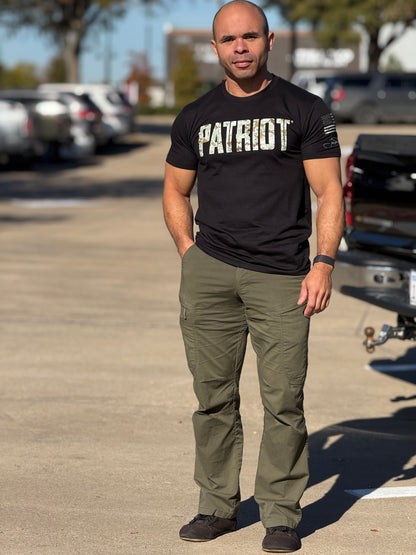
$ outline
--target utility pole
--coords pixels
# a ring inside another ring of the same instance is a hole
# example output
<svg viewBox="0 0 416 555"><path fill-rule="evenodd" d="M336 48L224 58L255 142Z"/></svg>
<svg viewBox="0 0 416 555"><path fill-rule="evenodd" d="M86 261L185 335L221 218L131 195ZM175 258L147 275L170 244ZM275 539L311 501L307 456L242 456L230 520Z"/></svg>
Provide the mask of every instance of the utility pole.
<svg viewBox="0 0 416 555"><path fill-rule="evenodd" d="M113 56L112 47L112 32L111 11L109 11L106 16L105 20L104 29L104 75L103 80L105 84L110 84L112 80L112 60Z"/></svg>

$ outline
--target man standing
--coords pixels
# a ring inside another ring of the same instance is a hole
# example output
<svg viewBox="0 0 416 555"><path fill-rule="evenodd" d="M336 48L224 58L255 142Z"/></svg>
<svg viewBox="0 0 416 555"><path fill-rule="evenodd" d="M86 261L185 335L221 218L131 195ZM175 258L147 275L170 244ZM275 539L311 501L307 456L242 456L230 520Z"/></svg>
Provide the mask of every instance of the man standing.
<svg viewBox="0 0 416 555"><path fill-rule="evenodd" d="M182 274L180 292L182 333L199 406L193 417L196 446L195 479L200 489L199 512L193 520L180 529L180 538L190 541L208 541L236 529L236 518L240 501L239 476L242 458L243 436L240 414L239 380L249 332L257 358L261 398L264 408L264 427L256 475L255 496L266 532L262 547L267 552L290 552L301 548L296 529L301 517L300 500L308 481L307 436L303 408L303 388L306 375L309 318L328 307L331 290L331 274L343 227L343 205L339 166L340 151L333 117L320 99L267 72L267 60L274 41L264 13L256 4L243 0L234 0L223 6L214 17L212 47L225 71L226 81L181 111L172 128L172 144L167 157L164 196L165 221L182 258ZM310 269L308 239L311 233L310 187L317 197L317 255ZM198 210L195 220L199 227L195 242L190 195L198 177Z"/></svg>

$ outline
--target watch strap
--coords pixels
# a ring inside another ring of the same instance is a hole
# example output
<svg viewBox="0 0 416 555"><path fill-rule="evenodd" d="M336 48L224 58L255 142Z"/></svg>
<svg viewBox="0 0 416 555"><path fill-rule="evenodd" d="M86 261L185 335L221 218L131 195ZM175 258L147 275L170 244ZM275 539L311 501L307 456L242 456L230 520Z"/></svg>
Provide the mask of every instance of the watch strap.
<svg viewBox="0 0 416 555"><path fill-rule="evenodd" d="M313 260L313 264L320 262L325 263L333 267L335 266L335 259L326 255L318 254Z"/></svg>

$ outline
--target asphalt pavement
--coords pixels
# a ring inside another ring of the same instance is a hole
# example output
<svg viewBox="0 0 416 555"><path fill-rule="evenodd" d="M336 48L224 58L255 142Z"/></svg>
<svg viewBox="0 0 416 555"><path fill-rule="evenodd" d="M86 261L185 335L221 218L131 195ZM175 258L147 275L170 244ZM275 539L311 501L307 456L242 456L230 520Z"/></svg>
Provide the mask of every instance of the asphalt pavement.
<svg viewBox="0 0 416 555"><path fill-rule="evenodd" d="M0 554L9 555L252 554L260 553L264 533L252 495L262 423L254 355L249 347L242 378L242 414L246 440L241 481L243 498L237 531L209 543L197 544L180 541L177 530L197 513L197 489L193 482L193 438L191 415L196 406L178 325L179 258L163 222L161 203L164 158L169 144L169 120L142 118L140 129L119 146L84 163L38 164L33 171L0 171L0 247L1 251L0 372L1 448L0 477ZM415 520L416 464L416 349L413 343L393 340L369 355L362 346L364 326L396 322L393 314L333 292L330 308L312 320L309 371L305 394L310 443L311 481L303 499L304 517L300 529L303 554L414 554L416 550ZM355 126L340 126L339 131L345 154L359 131ZM415 127L377 127L377 132L415 132Z"/></svg>

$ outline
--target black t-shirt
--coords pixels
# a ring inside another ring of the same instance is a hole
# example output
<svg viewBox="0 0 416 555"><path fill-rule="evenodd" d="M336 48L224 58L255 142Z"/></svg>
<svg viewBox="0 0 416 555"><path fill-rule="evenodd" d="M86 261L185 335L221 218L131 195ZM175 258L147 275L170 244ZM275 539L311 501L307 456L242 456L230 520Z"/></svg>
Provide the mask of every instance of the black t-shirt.
<svg viewBox="0 0 416 555"><path fill-rule="evenodd" d="M334 119L324 102L319 98L274 75L269 85L257 94L246 97L236 97L227 92L224 82L196 101L186 106L176 119L172 128L172 143L167 158L168 163L179 168L197 171L198 208L196 218L199 230L196 236L196 244L208 254L231 265L262 272L295 275L302 275L310 269L308 237L311 233L311 213L310 190L304 171L303 160L320 158L339 157L340 153Z"/></svg>

